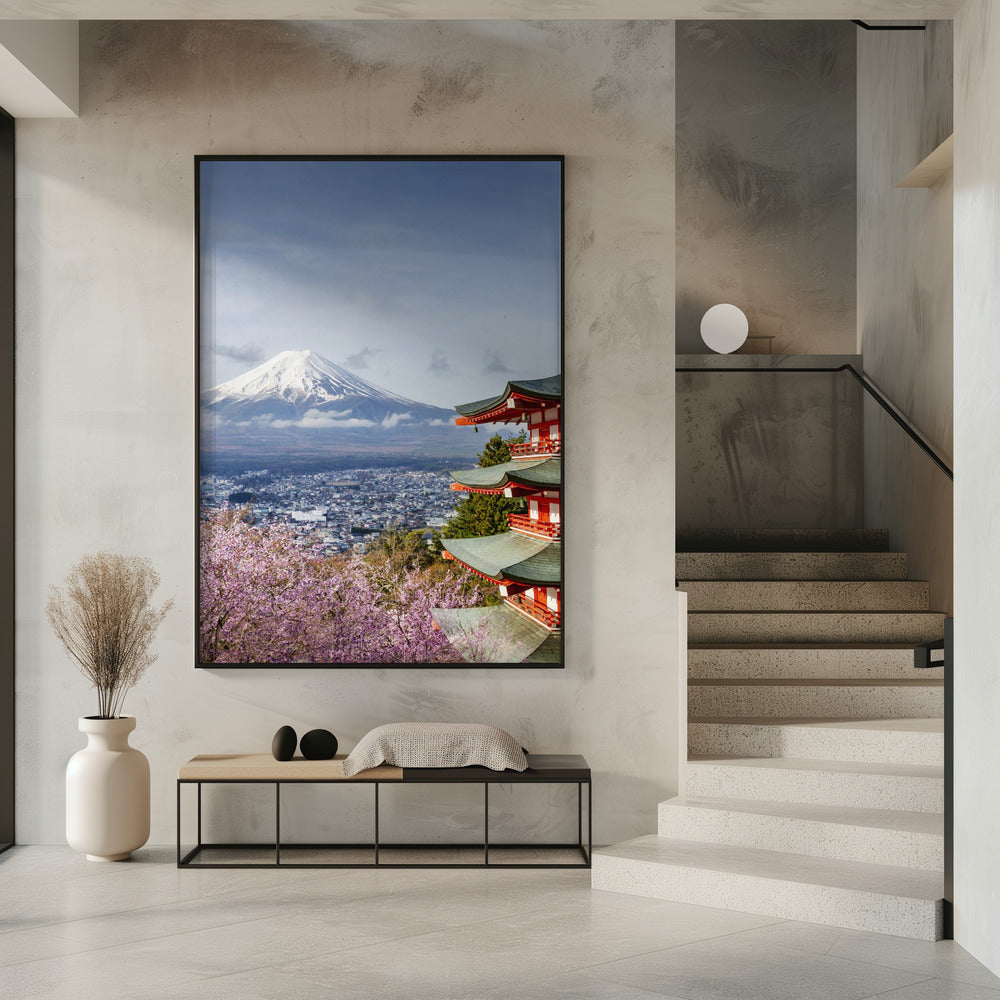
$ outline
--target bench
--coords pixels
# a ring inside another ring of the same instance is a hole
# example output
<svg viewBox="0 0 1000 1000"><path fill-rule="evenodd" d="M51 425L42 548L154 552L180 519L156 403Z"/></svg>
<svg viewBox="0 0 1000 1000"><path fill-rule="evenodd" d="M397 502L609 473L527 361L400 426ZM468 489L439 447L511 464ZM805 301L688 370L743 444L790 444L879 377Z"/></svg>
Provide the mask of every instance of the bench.
<svg viewBox="0 0 1000 1000"><path fill-rule="evenodd" d="M269 754L198 755L180 767L177 780L177 868L405 868L428 867L453 868L589 868L591 864L592 824L592 789L590 768L583 756L566 754L528 754L526 771L498 771L476 766L460 768L401 768L385 765L364 771L348 779L343 772L343 755L331 760L276 760ZM482 784L484 796L483 840L472 844L385 844L380 838L379 803L381 785ZM281 839L281 789L284 784L368 784L374 788L373 840L362 844L284 844ZM491 843L489 833L490 817L489 788L498 784L577 784L577 842L568 844L528 843ZM265 844L207 843L202 838L202 785L264 784L274 786L275 840ZM197 786L197 842L185 853L182 847L182 788L187 784ZM586 789L586 842L584 838L584 785ZM419 854L430 855L430 861L416 860Z"/></svg>

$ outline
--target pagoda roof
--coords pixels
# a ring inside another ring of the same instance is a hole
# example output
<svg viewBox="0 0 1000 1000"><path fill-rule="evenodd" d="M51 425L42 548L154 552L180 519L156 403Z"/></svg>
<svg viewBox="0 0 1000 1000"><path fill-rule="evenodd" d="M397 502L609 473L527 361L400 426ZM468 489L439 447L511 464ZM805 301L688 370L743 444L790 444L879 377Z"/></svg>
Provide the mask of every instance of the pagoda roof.
<svg viewBox="0 0 1000 1000"><path fill-rule="evenodd" d="M523 661L530 663L562 663L562 642L560 633L549 632L545 642Z"/></svg>
<svg viewBox="0 0 1000 1000"><path fill-rule="evenodd" d="M541 403L561 401L561 374L538 379L509 381L500 395L464 404L459 404L454 407L462 418L466 418L472 422L478 417L494 416L493 411L505 406L512 395L523 400Z"/></svg>
<svg viewBox="0 0 1000 1000"><path fill-rule="evenodd" d="M455 471L449 473L458 485L474 490L500 490L511 485L542 490L559 488L561 484L561 456L545 457L534 460L516 460L492 466Z"/></svg>
<svg viewBox="0 0 1000 1000"><path fill-rule="evenodd" d="M496 535L468 538L450 538L444 540L444 548L457 560L495 582L509 581L531 585L558 585L561 580L561 542L508 531Z"/></svg>
<svg viewBox="0 0 1000 1000"><path fill-rule="evenodd" d="M433 618L443 633L464 658L469 659L463 648L480 635L485 639L485 662L504 663L539 662L559 662L561 658L561 639L536 621L505 604L495 606L455 609L434 609Z"/></svg>

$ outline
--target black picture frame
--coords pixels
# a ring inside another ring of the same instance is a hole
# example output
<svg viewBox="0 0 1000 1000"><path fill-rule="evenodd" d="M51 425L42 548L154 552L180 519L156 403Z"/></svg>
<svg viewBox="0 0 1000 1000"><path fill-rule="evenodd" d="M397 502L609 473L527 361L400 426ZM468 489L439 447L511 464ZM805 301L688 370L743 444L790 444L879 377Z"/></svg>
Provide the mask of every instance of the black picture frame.
<svg viewBox="0 0 1000 1000"><path fill-rule="evenodd" d="M564 664L562 484L565 265L564 158L559 155L429 156L207 155L195 157L196 451L196 666L203 668L562 668ZM490 537L436 538L454 529L445 510L464 497L477 498L470 529ZM515 454L483 474L473 458L496 431ZM515 416L524 419L527 442L508 445ZM499 501L522 505L498 532Z"/></svg>

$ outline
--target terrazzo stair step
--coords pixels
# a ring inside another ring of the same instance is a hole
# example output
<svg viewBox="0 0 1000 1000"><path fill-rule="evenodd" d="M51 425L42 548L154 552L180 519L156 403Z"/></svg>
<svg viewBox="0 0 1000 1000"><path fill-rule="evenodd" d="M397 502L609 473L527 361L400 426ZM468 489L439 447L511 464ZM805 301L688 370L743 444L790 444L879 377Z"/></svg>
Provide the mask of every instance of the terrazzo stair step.
<svg viewBox="0 0 1000 1000"><path fill-rule="evenodd" d="M905 580L907 573L907 557L905 553L889 552L677 552L675 577L685 580Z"/></svg>
<svg viewBox="0 0 1000 1000"><path fill-rule="evenodd" d="M943 819L941 814L741 800L719 799L696 799L677 797L659 804L658 831L660 836L741 847L758 848L866 863L896 865L941 872L944 862Z"/></svg>
<svg viewBox="0 0 1000 1000"><path fill-rule="evenodd" d="M676 588L688 594L688 612L754 611L926 611L929 606L929 587L925 581L784 581L747 579L743 580L715 581L679 580Z"/></svg>
<svg viewBox="0 0 1000 1000"><path fill-rule="evenodd" d="M688 682L688 705L691 718L726 716L739 717L820 717L841 718L863 717L896 718L929 717L943 714L943 679L915 679L905 681L897 679L875 683L840 681L795 680L746 682L729 682L718 680Z"/></svg>
<svg viewBox="0 0 1000 1000"><path fill-rule="evenodd" d="M594 852L592 882L595 889L663 899L926 940L939 940L942 936L942 874L903 867L879 865L658 837L654 834Z"/></svg>
<svg viewBox="0 0 1000 1000"><path fill-rule="evenodd" d="M688 680L717 679L851 678L862 679L914 679L918 674L913 665L913 650L911 646L874 646L863 648L830 646L822 648L759 648L703 647L688 650ZM943 676L943 671L932 670L924 672L934 677Z"/></svg>
<svg viewBox="0 0 1000 1000"><path fill-rule="evenodd" d="M694 757L787 758L894 765L903 763L942 768L944 751L942 718L884 719L790 719L718 717L691 720L688 727L688 751Z"/></svg>
<svg viewBox="0 0 1000 1000"><path fill-rule="evenodd" d="M923 643L941 639L944 629L944 613L896 611L868 612L738 612L690 612L687 619L689 644L740 643L783 644L794 643Z"/></svg>
<svg viewBox="0 0 1000 1000"><path fill-rule="evenodd" d="M865 808L876 808L933 813L943 811L943 768L925 765L903 764L890 765L866 762L828 761L783 757L779 758L732 758L690 759L687 766L687 795L696 798L727 798Z"/></svg>
<svg viewBox="0 0 1000 1000"><path fill-rule="evenodd" d="M804 552L808 553L827 552L884 552L889 550L888 530L882 529L729 529L705 531L681 531L676 536L676 551L697 553L714 552Z"/></svg>

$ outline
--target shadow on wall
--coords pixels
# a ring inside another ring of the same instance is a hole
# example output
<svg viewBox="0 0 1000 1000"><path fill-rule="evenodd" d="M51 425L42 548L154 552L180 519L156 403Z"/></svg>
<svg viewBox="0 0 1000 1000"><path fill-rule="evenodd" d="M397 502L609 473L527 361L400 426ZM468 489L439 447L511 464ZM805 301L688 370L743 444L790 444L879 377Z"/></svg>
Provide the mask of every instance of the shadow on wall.
<svg viewBox="0 0 1000 1000"><path fill-rule="evenodd" d="M677 372L677 531L743 528L851 528L861 526L861 389L843 373L784 373L738 370L724 373Z"/></svg>
<svg viewBox="0 0 1000 1000"><path fill-rule="evenodd" d="M888 528L891 548L908 553L908 578L928 580L930 607L937 611L953 613L953 483L892 421L878 405L866 397L864 401L864 518L866 526Z"/></svg>
<svg viewBox="0 0 1000 1000"><path fill-rule="evenodd" d="M856 343L856 26L846 21L683 21L677 23L676 316L678 353L704 353L699 334L700 317L710 305L729 301L747 312L752 334L774 337L774 352L801 354L851 354Z"/></svg>

